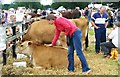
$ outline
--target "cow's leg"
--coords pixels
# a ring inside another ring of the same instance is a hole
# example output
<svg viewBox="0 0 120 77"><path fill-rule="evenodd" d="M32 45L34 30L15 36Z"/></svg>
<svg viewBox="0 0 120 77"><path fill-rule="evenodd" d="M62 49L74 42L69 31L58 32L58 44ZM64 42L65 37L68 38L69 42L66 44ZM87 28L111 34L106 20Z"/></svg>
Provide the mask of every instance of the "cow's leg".
<svg viewBox="0 0 120 77"><path fill-rule="evenodd" d="M89 42L88 37L88 33L87 31L87 35L85 39L85 50L87 50Z"/></svg>
<svg viewBox="0 0 120 77"><path fill-rule="evenodd" d="M42 65L41 66L37 64L37 62L34 57L32 60L34 68L42 68L47 69L51 67L50 63L45 63ZM39 62L38 61L38 63L39 63Z"/></svg>
<svg viewBox="0 0 120 77"><path fill-rule="evenodd" d="M40 69L45 67L43 66L38 65L36 59L33 57L32 56L32 60L31 60L34 68L39 68Z"/></svg>
<svg viewBox="0 0 120 77"><path fill-rule="evenodd" d="M42 66L46 69L47 69L52 67L50 63L46 63Z"/></svg>
<svg viewBox="0 0 120 77"><path fill-rule="evenodd" d="M32 62L34 67L37 67L36 63L34 59L35 58L32 58Z"/></svg>

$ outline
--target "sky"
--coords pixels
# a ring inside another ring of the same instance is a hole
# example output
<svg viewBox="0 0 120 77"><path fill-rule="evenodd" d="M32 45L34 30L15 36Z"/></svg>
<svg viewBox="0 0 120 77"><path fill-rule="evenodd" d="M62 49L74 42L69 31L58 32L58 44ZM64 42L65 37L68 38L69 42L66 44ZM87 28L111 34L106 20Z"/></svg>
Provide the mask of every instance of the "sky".
<svg viewBox="0 0 120 77"><path fill-rule="evenodd" d="M52 4L52 0L41 0L41 4L45 5Z"/></svg>
<svg viewBox="0 0 120 77"><path fill-rule="evenodd" d="M2 4L10 4L12 0L2 0Z"/></svg>
<svg viewBox="0 0 120 77"><path fill-rule="evenodd" d="M41 4L45 5L49 5L52 4L52 0L40 0ZM15 0L2 0L2 3L5 4L9 4L13 1ZM35 0L33 0L33 1L34 1Z"/></svg>

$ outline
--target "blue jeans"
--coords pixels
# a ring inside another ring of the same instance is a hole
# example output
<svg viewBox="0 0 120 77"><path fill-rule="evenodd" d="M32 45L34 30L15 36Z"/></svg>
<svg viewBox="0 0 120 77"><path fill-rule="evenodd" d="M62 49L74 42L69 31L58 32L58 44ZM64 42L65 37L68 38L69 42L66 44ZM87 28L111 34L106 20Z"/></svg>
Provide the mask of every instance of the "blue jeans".
<svg viewBox="0 0 120 77"><path fill-rule="evenodd" d="M81 43L82 33L78 28L73 34L73 35L70 42L68 49L68 62L69 60L68 69L70 71L74 71L74 50L76 50L77 55L79 58L81 62L82 68L82 72L84 72L90 70L90 68L89 68L86 60L84 55L82 51L82 44Z"/></svg>

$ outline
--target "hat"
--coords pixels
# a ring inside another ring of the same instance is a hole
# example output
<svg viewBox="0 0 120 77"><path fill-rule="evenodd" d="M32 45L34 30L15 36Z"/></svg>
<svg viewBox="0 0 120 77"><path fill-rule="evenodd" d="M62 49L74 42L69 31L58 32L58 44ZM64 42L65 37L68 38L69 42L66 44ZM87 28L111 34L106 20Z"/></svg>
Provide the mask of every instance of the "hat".
<svg viewBox="0 0 120 77"><path fill-rule="evenodd" d="M79 7L75 7L75 9L79 10L80 8Z"/></svg>
<svg viewBox="0 0 120 77"><path fill-rule="evenodd" d="M120 22L117 22L113 24L116 25L118 27L120 27Z"/></svg>

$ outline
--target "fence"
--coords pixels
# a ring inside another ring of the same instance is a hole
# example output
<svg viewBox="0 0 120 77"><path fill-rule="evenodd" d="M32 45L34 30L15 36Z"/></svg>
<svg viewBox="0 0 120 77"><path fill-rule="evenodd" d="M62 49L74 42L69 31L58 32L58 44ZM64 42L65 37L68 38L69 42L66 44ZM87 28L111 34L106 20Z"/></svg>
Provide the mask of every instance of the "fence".
<svg viewBox="0 0 120 77"><path fill-rule="evenodd" d="M15 22L13 23L1 24L0 29L0 52L2 50L3 51L2 56L3 54L3 65L6 65L7 58L6 55L6 51L12 49L13 57L14 58L18 57L17 56L15 50L16 52L16 39L19 37L21 37L27 32L28 24L23 24L23 22ZM6 33L6 29L8 28L11 28L12 32L12 35L11 35L7 37ZM11 46L8 48L6 47L8 42L11 42L12 40L12 46ZM20 28L20 32L18 32L17 33L16 28L19 24Z"/></svg>

